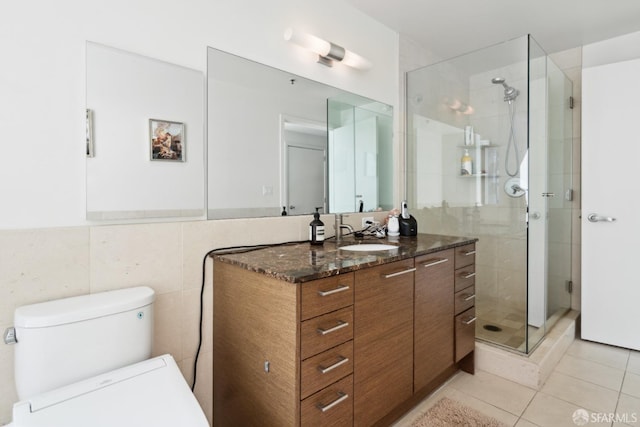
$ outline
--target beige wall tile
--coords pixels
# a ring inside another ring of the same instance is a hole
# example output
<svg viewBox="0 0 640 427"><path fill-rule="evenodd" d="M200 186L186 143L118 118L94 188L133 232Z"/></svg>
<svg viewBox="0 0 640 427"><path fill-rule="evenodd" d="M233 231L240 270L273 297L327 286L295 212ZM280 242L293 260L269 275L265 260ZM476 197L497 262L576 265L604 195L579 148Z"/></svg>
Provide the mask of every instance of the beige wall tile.
<svg viewBox="0 0 640 427"><path fill-rule="evenodd" d="M182 354L184 358L189 358L194 357L198 347L200 322L200 290L197 289L183 291L182 307L181 311L182 321ZM207 283L205 287L203 300L204 304L204 308L201 351L205 352L209 352L213 351L213 314L212 310L213 292L211 283Z"/></svg>
<svg viewBox="0 0 640 427"><path fill-rule="evenodd" d="M182 235L180 223L155 223L135 225L91 227L90 246L91 266L90 270L91 292L95 292L143 285L151 287L159 294L182 290Z"/></svg>
<svg viewBox="0 0 640 427"><path fill-rule="evenodd" d="M78 295L89 292L88 280L89 276L89 259L88 255L89 237L87 229L83 227L32 230L0 231L0 294L0 324L12 324L15 307L65 297Z"/></svg>
<svg viewBox="0 0 640 427"><path fill-rule="evenodd" d="M182 291L161 294L157 294L154 304L154 335L152 352L152 356L159 356L167 353L173 356L176 361L182 360L182 342L184 331L183 327L182 306Z"/></svg>

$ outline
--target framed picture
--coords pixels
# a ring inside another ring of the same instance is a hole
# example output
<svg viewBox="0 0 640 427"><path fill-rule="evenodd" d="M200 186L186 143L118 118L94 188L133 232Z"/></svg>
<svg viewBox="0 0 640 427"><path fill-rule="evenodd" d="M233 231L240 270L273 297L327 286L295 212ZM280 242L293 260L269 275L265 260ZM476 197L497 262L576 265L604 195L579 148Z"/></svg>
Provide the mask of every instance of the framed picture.
<svg viewBox="0 0 640 427"><path fill-rule="evenodd" d="M185 142L184 133L185 127L183 123L164 120L149 119L150 151L150 156L151 160L185 161Z"/></svg>

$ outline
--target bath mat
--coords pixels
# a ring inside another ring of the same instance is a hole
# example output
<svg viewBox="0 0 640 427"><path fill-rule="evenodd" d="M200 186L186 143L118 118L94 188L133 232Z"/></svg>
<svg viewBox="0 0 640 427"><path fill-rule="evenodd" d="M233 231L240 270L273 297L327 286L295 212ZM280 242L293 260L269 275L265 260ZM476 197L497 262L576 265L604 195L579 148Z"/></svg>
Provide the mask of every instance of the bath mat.
<svg viewBox="0 0 640 427"><path fill-rule="evenodd" d="M507 427L507 425L491 417L487 416L476 410L449 398L443 397L432 407L413 422L410 427L441 427L450 426L481 427Z"/></svg>

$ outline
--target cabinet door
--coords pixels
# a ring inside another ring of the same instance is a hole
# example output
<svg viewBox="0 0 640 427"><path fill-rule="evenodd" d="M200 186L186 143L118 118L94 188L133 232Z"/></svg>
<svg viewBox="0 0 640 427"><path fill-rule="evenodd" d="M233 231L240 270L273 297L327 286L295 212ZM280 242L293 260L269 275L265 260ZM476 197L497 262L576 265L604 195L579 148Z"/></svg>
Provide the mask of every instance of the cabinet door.
<svg viewBox="0 0 640 427"><path fill-rule="evenodd" d="M354 336L354 426L371 426L394 408L412 396L413 388L413 303L414 265L413 258L363 270L357 271L355 277Z"/></svg>
<svg viewBox="0 0 640 427"><path fill-rule="evenodd" d="M454 363L454 325L453 321L454 311L454 250L452 249L415 258L416 271L415 275L414 324L414 390L419 391L446 369Z"/></svg>

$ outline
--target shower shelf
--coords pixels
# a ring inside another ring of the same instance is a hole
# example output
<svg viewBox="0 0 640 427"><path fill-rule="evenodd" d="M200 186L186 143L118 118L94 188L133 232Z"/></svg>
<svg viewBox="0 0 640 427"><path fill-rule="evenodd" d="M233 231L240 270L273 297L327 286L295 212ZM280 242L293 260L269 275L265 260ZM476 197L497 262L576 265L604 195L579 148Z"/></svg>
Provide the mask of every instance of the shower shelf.
<svg viewBox="0 0 640 427"><path fill-rule="evenodd" d="M460 174L459 177L467 179L478 178L498 178L499 175L485 172L485 169L487 161L485 158L485 149L490 148L495 148L500 146L496 144L471 144L469 145L458 145L457 147L462 150L469 150L473 159L474 169L479 166L479 169L483 171L482 173L475 173L468 175L464 175Z"/></svg>

